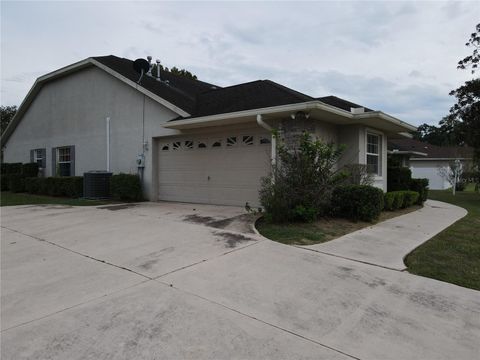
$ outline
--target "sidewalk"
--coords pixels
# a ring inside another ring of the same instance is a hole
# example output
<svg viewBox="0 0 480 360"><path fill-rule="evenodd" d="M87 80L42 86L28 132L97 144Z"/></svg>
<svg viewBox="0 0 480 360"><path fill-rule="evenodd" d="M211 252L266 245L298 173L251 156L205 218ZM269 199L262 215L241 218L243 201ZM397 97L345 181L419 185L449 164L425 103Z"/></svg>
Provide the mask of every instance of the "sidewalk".
<svg viewBox="0 0 480 360"><path fill-rule="evenodd" d="M308 249L353 260L380 266L396 270L402 270L407 269L403 261L404 257L414 249L434 236L467 214L465 209L439 201L427 200L423 208L417 211L388 220L346 235L334 240L325 243L303 247Z"/></svg>

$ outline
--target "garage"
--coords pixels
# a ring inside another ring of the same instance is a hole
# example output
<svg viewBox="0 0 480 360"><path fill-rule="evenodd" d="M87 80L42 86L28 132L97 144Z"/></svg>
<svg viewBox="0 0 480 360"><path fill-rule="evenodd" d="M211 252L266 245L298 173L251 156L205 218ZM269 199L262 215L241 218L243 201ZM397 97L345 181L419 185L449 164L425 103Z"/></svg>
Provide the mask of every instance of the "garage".
<svg viewBox="0 0 480 360"><path fill-rule="evenodd" d="M448 171L449 165L447 161L428 161L424 160L420 161L411 161L410 162L412 174L412 178L425 178L429 179L429 188L433 190L443 190L451 187L448 181L440 175L440 168L446 169L443 171Z"/></svg>
<svg viewBox="0 0 480 360"><path fill-rule="evenodd" d="M258 192L261 178L269 174L270 170L271 142L271 135L261 129L226 131L214 133L194 134L158 139L158 200L244 206L246 202L254 206L259 205Z"/></svg>

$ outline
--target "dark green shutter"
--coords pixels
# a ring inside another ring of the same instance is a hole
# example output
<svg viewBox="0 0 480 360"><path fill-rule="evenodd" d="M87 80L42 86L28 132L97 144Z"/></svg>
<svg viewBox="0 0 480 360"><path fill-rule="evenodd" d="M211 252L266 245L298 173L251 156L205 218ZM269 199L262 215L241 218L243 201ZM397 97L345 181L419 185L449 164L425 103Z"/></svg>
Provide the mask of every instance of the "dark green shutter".
<svg viewBox="0 0 480 360"><path fill-rule="evenodd" d="M30 150L30 163L33 163L34 161L34 150Z"/></svg>
<svg viewBox="0 0 480 360"><path fill-rule="evenodd" d="M71 160L70 169L70 176L75 176L75 146L70 146L70 162Z"/></svg>
<svg viewBox="0 0 480 360"><path fill-rule="evenodd" d="M46 149L44 148L45 149L41 149L42 160L42 164L41 166L44 170L46 167Z"/></svg>
<svg viewBox="0 0 480 360"><path fill-rule="evenodd" d="M52 148L52 172L51 176L56 176L56 148Z"/></svg>

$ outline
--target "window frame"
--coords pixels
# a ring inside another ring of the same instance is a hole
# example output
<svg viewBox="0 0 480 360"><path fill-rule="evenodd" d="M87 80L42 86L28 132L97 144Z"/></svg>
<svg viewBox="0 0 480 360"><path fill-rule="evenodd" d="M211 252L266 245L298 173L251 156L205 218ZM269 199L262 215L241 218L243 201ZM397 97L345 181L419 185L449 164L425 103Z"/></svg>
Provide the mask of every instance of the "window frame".
<svg viewBox="0 0 480 360"><path fill-rule="evenodd" d="M33 162L38 164L40 170L43 170L44 168L42 165L44 164L46 156L46 151L43 150L45 149L40 149L33 149ZM45 157L43 156L44 154L45 156ZM39 162L40 160L40 164Z"/></svg>
<svg viewBox="0 0 480 360"><path fill-rule="evenodd" d="M383 134L370 130L366 130L365 135L365 163L367 167L368 172L368 156L375 156L377 159L377 172L370 172L376 179L381 179L383 175L382 160L383 153L382 149L383 145ZM377 143L377 153L373 153L368 151L369 140L368 142L369 136L373 136L377 138L378 142Z"/></svg>
<svg viewBox="0 0 480 360"><path fill-rule="evenodd" d="M72 146L61 146L55 148L55 165L57 168L60 167L60 164L69 164L69 174L67 175L62 175L65 176L74 176L74 171L73 166L74 166ZM60 160L61 156L65 156L65 154L61 154L61 151L68 151L68 160ZM55 170L58 171L55 176L62 176L59 170Z"/></svg>

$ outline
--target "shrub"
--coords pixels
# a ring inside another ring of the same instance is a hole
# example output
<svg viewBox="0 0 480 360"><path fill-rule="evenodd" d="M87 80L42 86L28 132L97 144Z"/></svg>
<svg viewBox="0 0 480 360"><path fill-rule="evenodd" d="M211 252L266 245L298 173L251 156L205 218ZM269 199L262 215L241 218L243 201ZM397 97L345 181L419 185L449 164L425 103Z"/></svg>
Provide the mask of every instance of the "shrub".
<svg viewBox="0 0 480 360"><path fill-rule="evenodd" d="M421 178L415 179L416 178L412 179L411 178L410 186L410 190L414 191L419 193L419 198L418 196L417 204L422 205L426 200L428 196L428 190L429 180L425 178Z"/></svg>
<svg viewBox="0 0 480 360"><path fill-rule="evenodd" d="M363 164L348 164L343 167L342 171L345 177L344 183L347 185L373 185L374 181L374 177L373 173L369 172L368 171L367 165Z"/></svg>
<svg viewBox="0 0 480 360"><path fill-rule="evenodd" d="M1 191L8 191L9 189L9 182L10 174L2 174L0 177Z"/></svg>
<svg viewBox="0 0 480 360"><path fill-rule="evenodd" d="M465 182L461 181L460 181L456 183L455 190L458 191L464 191L466 186Z"/></svg>
<svg viewBox="0 0 480 360"><path fill-rule="evenodd" d="M17 174L22 173L22 163L2 163L1 166L1 173L2 175L7 174Z"/></svg>
<svg viewBox="0 0 480 360"><path fill-rule="evenodd" d="M25 190L25 177L20 173L16 174L9 174L8 183L8 187L10 191L15 193L24 192Z"/></svg>
<svg viewBox="0 0 480 360"><path fill-rule="evenodd" d="M25 190L27 193L34 194L38 194L40 193L40 189L41 183L45 178L32 177L28 177L26 178L25 179Z"/></svg>
<svg viewBox="0 0 480 360"><path fill-rule="evenodd" d="M310 134L303 132L297 149L291 149L278 142L278 162L273 168L270 176L262 179L261 187L259 192L260 202L266 213L265 217L267 221L276 222L313 221L319 216L329 213L331 193L341 177L335 177L334 167L343 150L332 144L325 144L318 140L313 140Z"/></svg>
<svg viewBox="0 0 480 360"><path fill-rule="evenodd" d="M404 191L404 197L403 206L401 207L406 208L412 206L418 202L419 197L419 193L414 191Z"/></svg>
<svg viewBox="0 0 480 360"><path fill-rule="evenodd" d="M112 175L110 185L111 192L113 198L124 201L142 201L143 199L142 189L140 179L138 175L120 173L116 175Z"/></svg>
<svg viewBox="0 0 480 360"><path fill-rule="evenodd" d="M293 210L293 219L294 221L305 222L311 222L315 221L318 215L318 211L315 208L311 207L305 207L302 205L297 205Z"/></svg>
<svg viewBox="0 0 480 360"><path fill-rule="evenodd" d="M25 178L25 190L30 193L35 194L40 194L54 196L61 196L73 198L79 198L83 196L83 177L50 177L46 178Z"/></svg>
<svg viewBox="0 0 480 360"><path fill-rule="evenodd" d="M39 167L37 163L27 163L22 165L22 171L23 175L27 178L32 177L38 177Z"/></svg>
<svg viewBox="0 0 480 360"><path fill-rule="evenodd" d="M366 221L372 221L378 218L384 206L384 198L382 190L372 186L364 185L347 185L335 188L332 195L332 211L334 216L347 218L355 221L359 220Z"/></svg>
<svg viewBox="0 0 480 360"><path fill-rule="evenodd" d="M392 192L394 197L393 203L392 206L392 210L396 210L401 208L403 207L404 199L404 195L403 191L394 191L396 192Z"/></svg>
<svg viewBox="0 0 480 360"><path fill-rule="evenodd" d="M406 190L410 190L411 176L411 169L404 167L389 167L387 170L387 192Z"/></svg>
<svg viewBox="0 0 480 360"><path fill-rule="evenodd" d="M388 192L384 194L384 209L387 210L391 211L395 210L394 205L395 198L396 194L395 192Z"/></svg>

